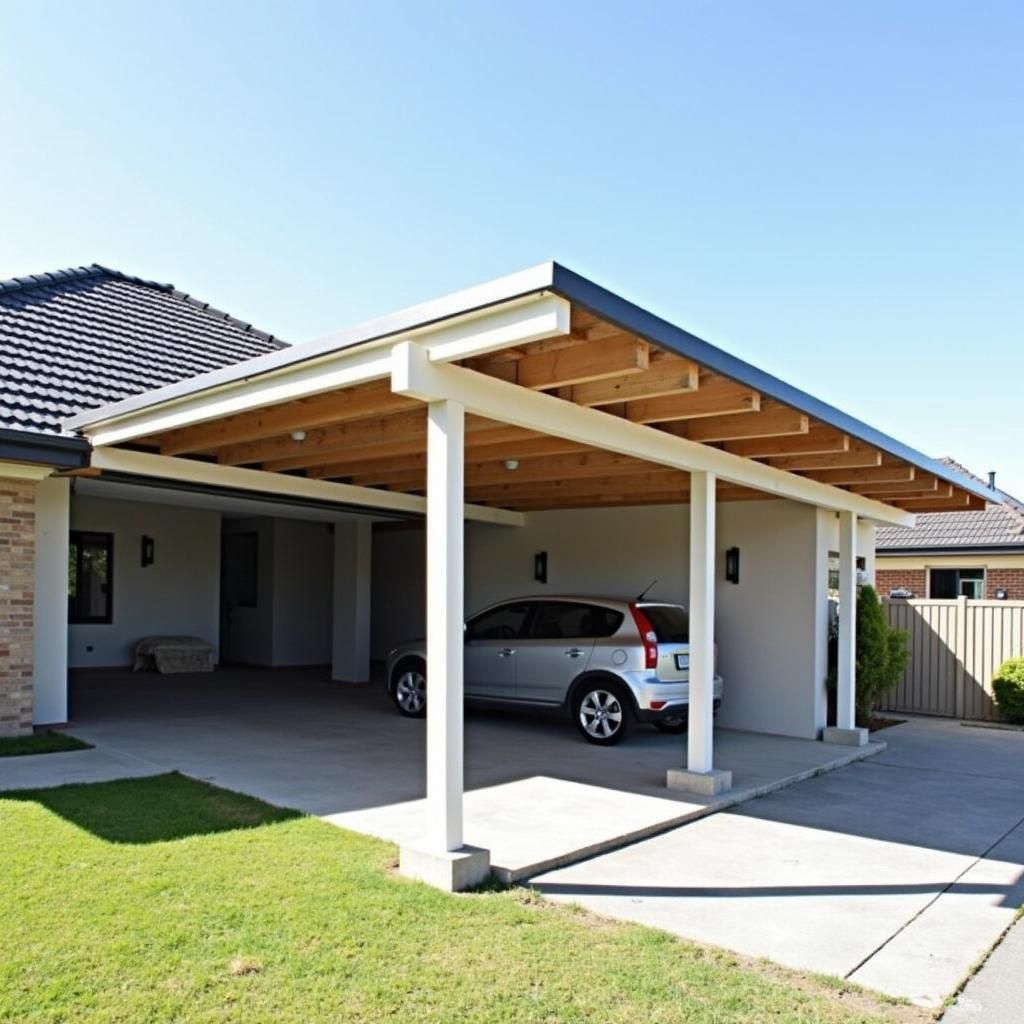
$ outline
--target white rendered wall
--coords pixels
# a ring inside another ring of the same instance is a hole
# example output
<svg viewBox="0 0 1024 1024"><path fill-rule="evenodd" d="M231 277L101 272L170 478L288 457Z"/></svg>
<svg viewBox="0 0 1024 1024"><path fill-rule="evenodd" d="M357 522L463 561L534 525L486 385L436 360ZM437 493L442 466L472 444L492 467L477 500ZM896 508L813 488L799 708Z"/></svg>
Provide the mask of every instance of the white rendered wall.
<svg viewBox="0 0 1024 1024"><path fill-rule="evenodd" d="M71 498L70 529L114 533L114 583L112 624L70 624L68 631L68 658L70 667L103 667L132 665L134 644L143 636L160 634L193 635L217 646L219 641L219 579L220 513L166 505L79 496ZM148 567L140 566L141 536L153 536L155 543L155 562Z"/></svg>
<svg viewBox="0 0 1024 1024"><path fill-rule="evenodd" d="M33 718L35 724L57 724L67 721L68 632L66 627L68 603L68 545L70 480L51 477L37 483L35 501L34 675Z"/></svg>
<svg viewBox="0 0 1024 1024"><path fill-rule="evenodd" d="M377 526L373 529L371 571L372 576L371 599L371 656L375 659L384 659L392 648L401 642L425 636L425 532L421 527L398 529Z"/></svg>

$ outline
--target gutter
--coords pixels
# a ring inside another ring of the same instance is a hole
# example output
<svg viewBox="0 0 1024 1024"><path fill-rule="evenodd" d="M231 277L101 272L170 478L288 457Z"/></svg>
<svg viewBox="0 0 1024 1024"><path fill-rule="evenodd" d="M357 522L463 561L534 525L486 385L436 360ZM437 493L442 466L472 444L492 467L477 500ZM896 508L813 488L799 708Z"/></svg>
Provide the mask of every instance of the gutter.
<svg viewBox="0 0 1024 1024"><path fill-rule="evenodd" d="M85 438L46 434L0 427L0 460L49 466L59 469L77 469L87 467L90 461L91 445Z"/></svg>
<svg viewBox="0 0 1024 1024"><path fill-rule="evenodd" d="M964 545L948 546L927 546L888 548L876 548L876 557L898 556L903 557L917 555L946 555L969 554L1018 554L1024 557L1024 540L1020 543L1009 544Z"/></svg>

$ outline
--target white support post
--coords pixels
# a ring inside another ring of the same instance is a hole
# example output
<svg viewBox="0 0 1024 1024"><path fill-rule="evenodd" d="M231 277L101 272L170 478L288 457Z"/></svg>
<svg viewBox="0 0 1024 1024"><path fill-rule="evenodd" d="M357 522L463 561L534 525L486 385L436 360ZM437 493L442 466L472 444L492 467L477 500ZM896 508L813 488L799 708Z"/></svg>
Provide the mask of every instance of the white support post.
<svg viewBox="0 0 1024 1024"><path fill-rule="evenodd" d="M856 615L857 593L857 515L852 512L839 512L839 618L836 727L826 729L822 738L826 741L860 746L867 742L867 730L856 726Z"/></svg>
<svg viewBox="0 0 1024 1024"><path fill-rule="evenodd" d="M690 483L689 711L686 770L669 769L667 783L670 788L686 789L708 795L715 795L731 788L731 772L713 770L714 649L716 478L712 472L691 472Z"/></svg>
<svg viewBox="0 0 1024 1024"><path fill-rule="evenodd" d="M405 873L450 891L467 888L483 880L489 872L489 853L463 846L463 720L464 576L464 407L455 401L439 400L428 405L426 553L427 563L427 645L426 803L427 827L422 848L402 847L399 867Z"/></svg>

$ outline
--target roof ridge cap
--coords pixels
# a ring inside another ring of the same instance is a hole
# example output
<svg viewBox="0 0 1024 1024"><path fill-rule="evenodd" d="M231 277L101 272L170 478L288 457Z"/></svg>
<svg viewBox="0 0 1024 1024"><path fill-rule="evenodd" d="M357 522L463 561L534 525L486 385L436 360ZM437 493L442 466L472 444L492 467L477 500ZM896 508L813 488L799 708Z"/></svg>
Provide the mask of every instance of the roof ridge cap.
<svg viewBox="0 0 1024 1024"><path fill-rule="evenodd" d="M216 318L235 325L245 332L263 340L280 345L282 348L289 347L286 342L272 334L256 328L252 323L244 321L197 298L179 289L169 286L169 292L176 298Z"/></svg>

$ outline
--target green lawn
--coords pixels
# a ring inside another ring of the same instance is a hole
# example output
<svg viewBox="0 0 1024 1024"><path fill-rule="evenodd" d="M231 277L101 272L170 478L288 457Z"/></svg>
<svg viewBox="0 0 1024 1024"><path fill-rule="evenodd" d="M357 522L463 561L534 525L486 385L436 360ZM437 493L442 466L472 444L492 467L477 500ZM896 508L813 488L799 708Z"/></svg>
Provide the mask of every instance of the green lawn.
<svg viewBox="0 0 1024 1024"><path fill-rule="evenodd" d="M524 889L449 896L393 875L394 847L178 775L0 794L0 1022L262 1022L315 1024L328 1021L549 1022L836 1022L910 1020L912 1011L831 984L689 945L654 930L605 922L578 911L548 905Z"/></svg>
<svg viewBox="0 0 1024 1024"><path fill-rule="evenodd" d="M0 757L19 756L91 749L92 745L74 737L63 733L48 731L25 736L0 738Z"/></svg>

